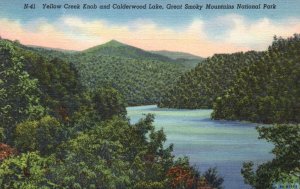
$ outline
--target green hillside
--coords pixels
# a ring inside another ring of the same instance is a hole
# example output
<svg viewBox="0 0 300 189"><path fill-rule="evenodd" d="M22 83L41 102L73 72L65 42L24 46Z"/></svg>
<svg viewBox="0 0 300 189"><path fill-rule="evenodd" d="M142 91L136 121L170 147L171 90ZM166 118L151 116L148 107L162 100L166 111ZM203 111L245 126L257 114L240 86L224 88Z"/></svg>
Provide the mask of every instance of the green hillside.
<svg viewBox="0 0 300 189"><path fill-rule="evenodd" d="M83 51L80 54L88 55L89 53L92 56L98 55L99 56L110 56L126 58L139 59L143 59L160 61L169 62L174 62L174 60L165 56L160 55L156 54L131 46L122 43L115 40L112 40L102 45L96 46Z"/></svg>
<svg viewBox="0 0 300 189"><path fill-rule="evenodd" d="M168 58L150 53L137 48L122 44L115 41L108 42L109 43L99 46L71 55L71 60L74 64L79 72L83 85L91 89L103 86L111 86L120 91L124 95L126 100L129 105L147 104L151 104L159 102L161 97L165 92L167 88L173 85L176 80L186 69L185 67L174 63Z"/></svg>
<svg viewBox="0 0 300 189"><path fill-rule="evenodd" d="M212 118L217 119L242 120L248 120L253 122L274 123L282 123L299 122L300 108L300 64L300 35L297 34L292 37L287 39L275 38L273 43L265 52L256 52L252 51L245 53L239 53L215 55L205 60L194 69L180 77L175 86L166 93L159 105L160 107L183 108L195 109L196 108L214 108Z"/></svg>
<svg viewBox="0 0 300 189"><path fill-rule="evenodd" d="M41 55L51 58L59 57L68 62L71 62L78 71L81 83L90 90L94 90L100 87L105 87L109 86L114 88L123 94L128 105L153 104L159 102L161 97L169 87L173 85L179 76L189 69L189 66L179 64L178 61L161 55L156 54L112 40L109 42L102 45L96 46L83 51L76 52L72 51L62 51L54 49L35 47L27 47L29 50L34 51Z"/></svg>
<svg viewBox="0 0 300 189"><path fill-rule="evenodd" d="M248 60L252 62L248 66L244 68L238 73L237 78L225 92L217 98L212 116L215 119L244 120L248 120L253 122L274 123L283 123L300 122L300 36L299 34L287 39L275 38L273 44L269 47L267 51L263 52L262 56L255 60Z"/></svg>
<svg viewBox="0 0 300 189"><path fill-rule="evenodd" d="M249 64L249 60L248 62L247 59L254 59L261 54L257 52L251 51L246 53L222 54L217 54L211 57L206 59L200 64L197 67L181 76L174 87L166 93L166 94L162 99L159 105L160 107L179 108L186 108L190 109L201 108L212 108L214 100L223 93L225 89L229 87L236 78L237 71Z"/></svg>

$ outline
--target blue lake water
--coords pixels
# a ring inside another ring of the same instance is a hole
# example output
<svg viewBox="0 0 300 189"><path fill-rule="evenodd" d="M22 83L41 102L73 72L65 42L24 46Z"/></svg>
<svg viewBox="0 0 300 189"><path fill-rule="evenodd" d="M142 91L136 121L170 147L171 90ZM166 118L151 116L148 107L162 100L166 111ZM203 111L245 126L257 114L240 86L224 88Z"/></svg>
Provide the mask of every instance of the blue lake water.
<svg viewBox="0 0 300 189"><path fill-rule="evenodd" d="M167 136L167 144L174 143L174 155L179 156L188 156L192 164L199 168L202 173L209 167L217 166L219 173L225 178L224 185L226 189L246 189L251 187L244 184L243 179L240 173L243 161L252 161L256 164L260 164L274 158L270 152L273 147L272 144L266 142L266 141L258 139L258 134L255 128L257 124L233 121L215 121L210 119L211 110L190 110L164 109L158 108L154 105L150 105L148 106L128 107L127 110L131 123L135 123L146 114L150 113L155 115L155 120L154 124L157 129L163 128Z"/></svg>

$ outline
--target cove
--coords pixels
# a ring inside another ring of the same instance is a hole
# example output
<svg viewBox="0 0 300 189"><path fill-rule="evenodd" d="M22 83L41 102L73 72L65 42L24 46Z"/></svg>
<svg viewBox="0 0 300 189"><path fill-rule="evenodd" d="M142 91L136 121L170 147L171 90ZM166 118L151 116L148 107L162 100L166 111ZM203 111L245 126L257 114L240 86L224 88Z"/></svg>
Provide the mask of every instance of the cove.
<svg viewBox="0 0 300 189"><path fill-rule="evenodd" d="M240 173L243 161L252 161L256 164L260 164L274 158L270 152L274 145L258 139L258 134L255 128L258 124L234 121L216 121L210 119L211 110L204 109L192 110L169 109L159 108L155 105L149 105L147 106L127 107L127 113L131 123L135 123L146 114L150 113L155 115L155 120L154 124L157 129L163 128L167 136L167 144L174 143L174 156L188 156L192 165L194 165L199 168L202 173L209 167L217 166L219 172L224 178L224 185L226 189L246 189L251 187L244 184L243 179Z"/></svg>

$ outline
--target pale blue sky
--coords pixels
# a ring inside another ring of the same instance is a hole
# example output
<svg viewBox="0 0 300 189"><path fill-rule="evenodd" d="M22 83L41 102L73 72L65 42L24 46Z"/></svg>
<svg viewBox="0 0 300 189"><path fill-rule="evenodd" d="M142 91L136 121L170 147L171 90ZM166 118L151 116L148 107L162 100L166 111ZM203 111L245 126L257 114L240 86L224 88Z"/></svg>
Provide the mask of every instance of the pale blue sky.
<svg viewBox="0 0 300 189"><path fill-rule="evenodd" d="M80 44L86 40L86 44L72 49L82 49L105 42L113 38L139 47L151 50L155 50L155 44L147 45L146 39L149 41L152 35L157 46L162 46L155 40L159 40L155 35L161 35L161 40L166 40L171 43L171 37L165 37L172 34L175 39L181 39L182 46L184 46L183 51L188 51L195 54L204 54L204 56L208 56L216 52L221 54L221 44L216 44L216 48L210 43L219 42L228 45L228 49L223 52L227 52L250 49L261 50L269 44L273 35L280 35L287 36L300 31L298 26L300 18L300 1L296 0L254 0L250 1L242 0L200 0L196 1L192 0L149 0L145 1L139 0L103 0L99 1L93 0L35 0L0 0L0 23L4 28L0 28L0 33L3 37L14 38L18 38L25 43L33 43L37 45L47 45L46 41L39 43L32 40L24 39L24 34L28 32L28 36L45 35L47 30L57 37L51 36L52 41L65 40L62 44L58 44L58 47L67 48L71 47L69 43L75 40L73 44ZM65 4L81 4L85 3L92 4L120 4L125 2L128 4L160 4L164 6L168 4L197 4L204 5L208 3L215 4L276 4L276 10L183 10L139 10L67 10L63 9L59 10L46 10L42 9L42 3ZM189 35L197 38L196 43L204 42L206 50L191 51L190 48L199 48L202 46L196 45L191 45L193 38L191 37L183 39L183 35ZM36 10L23 10L24 3L36 3ZM181 50L171 44L160 48L168 50ZM129 34L130 30L138 36L140 41L133 40L133 36ZM49 43L49 46L54 47L56 43ZM18 31L14 31L13 27L19 27ZM11 32L15 32L15 35L7 34ZM257 35L257 40L252 42ZM192 34L189 28L193 28ZM238 35L242 35L239 41ZM62 35L67 36L66 40ZM113 35L108 35L109 31ZM258 35L260 31L263 35ZM150 27L149 32L146 30Z"/></svg>

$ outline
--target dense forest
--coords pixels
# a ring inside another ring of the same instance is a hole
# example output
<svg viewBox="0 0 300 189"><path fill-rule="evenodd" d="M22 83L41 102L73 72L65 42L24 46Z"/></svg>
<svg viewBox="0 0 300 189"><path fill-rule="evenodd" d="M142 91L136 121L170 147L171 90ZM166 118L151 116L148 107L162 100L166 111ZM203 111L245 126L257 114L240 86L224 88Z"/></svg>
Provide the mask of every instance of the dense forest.
<svg viewBox="0 0 300 189"><path fill-rule="evenodd" d="M102 86L90 90L80 83L80 76L73 64L59 58L45 55L15 42L4 40L0 40L0 176L0 188L7 189L73 188L122 189L128 188L133 189L154 189L177 188L195 189L200 186L221 188L223 180L218 174L216 169L212 168L201 174L196 168L190 165L187 158L176 158L172 155L173 145L165 146L166 136L162 130L156 130L153 125L154 115L147 115L135 124L130 124L129 120L126 115L126 100L114 87Z"/></svg>
<svg viewBox="0 0 300 189"><path fill-rule="evenodd" d="M107 43L79 52L65 51L61 51L39 48L31 48L32 50L51 57L59 57L65 60L73 63L74 67L76 67L80 76L82 84L89 89L93 89L99 87L111 86L123 94L128 105L154 104L159 102L161 97L169 87L171 87L182 73L192 68L201 61L200 57L194 56L189 54L183 53L176 57L168 55L167 57L158 53L150 52L124 44L114 40Z"/></svg>
<svg viewBox="0 0 300 189"><path fill-rule="evenodd" d="M112 86L123 94L129 106L130 105L153 104L158 102L164 93L166 86L171 86L177 78L183 71L180 66L165 62L165 63L153 60L140 60L121 57L92 55L83 53L77 55L78 64L75 64L80 74L83 85L90 89L94 89L95 87Z"/></svg>
<svg viewBox="0 0 300 189"><path fill-rule="evenodd" d="M253 122L274 123L300 123L300 35L295 35L295 36L287 39L277 38L275 37L273 44L256 60L252 60L250 64L239 72L236 80L225 92L216 99L212 116L215 119L248 120Z"/></svg>
<svg viewBox="0 0 300 189"><path fill-rule="evenodd" d="M181 76L174 87L171 88L162 99L159 105L160 107L177 108L185 108L189 109L204 108L212 108L213 103L215 98L222 94L224 90L229 87L236 78L236 75L239 70L246 66L249 62L247 59L254 59L261 54L253 51L245 53L223 54L217 54L211 57L206 59L200 64L197 67Z"/></svg>
<svg viewBox="0 0 300 189"><path fill-rule="evenodd" d="M215 55L205 60L195 68L181 76L174 87L167 92L160 102L160 107L184 108L196 109L195 108L214 108L212 119L247 120L255 122L272 123L282 123L299 122L300 116L300 64L300 35L295 35L289 39L275 38L273 43L265 52L256 52L252 51L244 53L224 54Z"/></svg>

